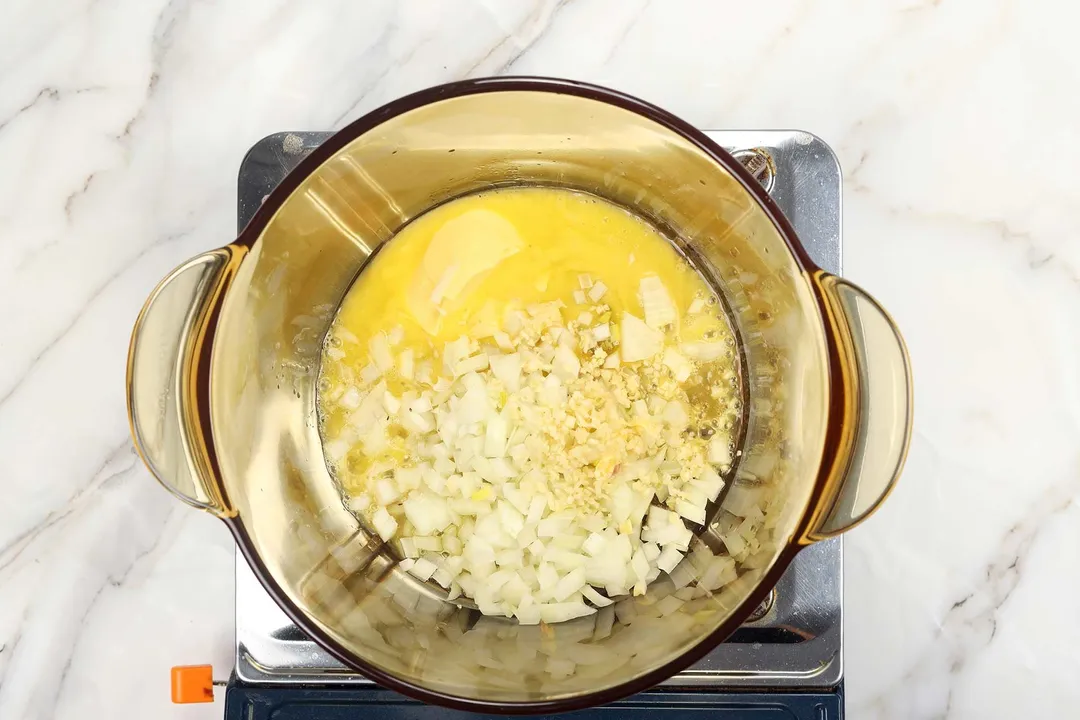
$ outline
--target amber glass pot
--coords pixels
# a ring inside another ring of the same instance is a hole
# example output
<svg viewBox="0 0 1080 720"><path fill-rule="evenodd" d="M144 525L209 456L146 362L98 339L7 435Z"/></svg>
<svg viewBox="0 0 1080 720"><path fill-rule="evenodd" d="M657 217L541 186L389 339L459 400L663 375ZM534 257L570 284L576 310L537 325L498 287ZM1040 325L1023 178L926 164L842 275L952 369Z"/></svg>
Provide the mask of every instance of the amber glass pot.
<svg viewBox="0 0 1080 720"><path fill-rule="evenodd" d="M155 477L179 499L222 518L257 576L293 621L341 661L388 687L437 704L496 712L551 712L601 703L644 689L693 663L740 626L801 548L857 525L879 505L899 475L909 441L911 418L910 368L901 336L884 310L861 289L814 266L786 219L741 164L696 129L660 109L610 90L566 81L530 78L474 80L433 88L390 103L337 132L288 175L234 242L191 259L169 274L151 294L134 328L128 363L128 408L135 445ZM373 252L407 222L441 203L485 187L551 184L597 194L662 227L726 300L739 339L747 401L741 452L726 494L713 507L684 566L652 583L644 596L628 598L591 616L553 625L521 626L511 619L485 617L446 600L445 591L403 573L393 552L344 505L324 460L315 409L321 343L342 297ZM726 547L719 537L756 508L765 507L751 551Z"/></svg>

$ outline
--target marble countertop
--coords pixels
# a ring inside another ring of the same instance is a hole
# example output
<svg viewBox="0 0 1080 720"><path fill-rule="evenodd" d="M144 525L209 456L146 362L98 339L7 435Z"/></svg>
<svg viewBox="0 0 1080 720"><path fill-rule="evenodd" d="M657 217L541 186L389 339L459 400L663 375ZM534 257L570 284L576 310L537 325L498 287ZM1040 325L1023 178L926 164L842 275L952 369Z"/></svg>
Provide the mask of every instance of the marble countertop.
<svg viewBox="0 0 1080 720"><path fill-rule="evenodd" d="M1076 5L1002 0L780 0L770 3L665 1L300 2L296 0L17 0L7 5L0 37L0 542L0 718L218 718L223 705L170 706L168 667L211 661L223 679L232 665L233 545L220 522L182 506L156 485L133 453L125 414L124 367L131 325L149 290L176 263L229 240L235 227L235 172L246 149L265 134L284 129L332 129L410 90L455 79L505 73L558 75L606 84L656 102L704 128L800 128L820 134L838 152L845 174L845 275L869 289L893 312L909 343L917 382L915 436L905 476L885 508L846 540L846 677L850 718L1074 717L1080 702L1080 618L1073 609L1080 586L1080 152Z"/></svg>

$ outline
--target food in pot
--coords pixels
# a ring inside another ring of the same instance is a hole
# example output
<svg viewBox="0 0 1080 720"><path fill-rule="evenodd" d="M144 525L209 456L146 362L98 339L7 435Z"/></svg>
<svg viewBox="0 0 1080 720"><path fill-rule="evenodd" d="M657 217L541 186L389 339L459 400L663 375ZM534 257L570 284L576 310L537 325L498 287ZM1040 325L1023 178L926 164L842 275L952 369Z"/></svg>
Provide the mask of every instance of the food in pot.
<svg viewBox="0 0 1080 720"><path fill-rule="evenodd" d="M693 526L706 523L708 505L720 495L733 459L741 412L739 371L734 339L719 299L671 243L646 222L597 197L561 188L503 188L453 200L412 221L373 258L346 296L325 342L319 395L320 423L327 462L351 509L404 558L402 565L419 580L439 583L451 599L468 598L485 614L515 617L520 623L558 622L594 612L623 594L643 594L650 582L677 566L690 546Z"/></svg>

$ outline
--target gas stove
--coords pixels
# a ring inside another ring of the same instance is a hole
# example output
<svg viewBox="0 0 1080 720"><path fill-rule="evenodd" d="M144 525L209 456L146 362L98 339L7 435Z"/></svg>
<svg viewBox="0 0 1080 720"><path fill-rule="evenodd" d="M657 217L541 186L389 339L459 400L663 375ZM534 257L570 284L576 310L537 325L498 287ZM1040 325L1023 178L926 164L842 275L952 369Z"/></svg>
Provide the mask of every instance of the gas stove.
<svg viewBox="0 0 1080 720"><path fill-rule="evenodd" d="M628 715L706 711L718 718L786 718L828 720L842 717L842 544L837 538L808 547L796 557L772 593L745 625L699 662L649 691L601 708L575 713ZM426 706L384 689L339 663L295 626L270 598L238 553L236 561L236 665L226 696L226 717L249 720L325 718L402 718L471 716L465 713ZM841 172L834 152L817 137L801 131L713 131L706 134L735 155L765 187L793 225L807 251L820 267L835 274L841 271ZM281 132L260 140L245 156L238 176L238 228L243 228L266 197L293 167L332 134L323 132Z"/></svg>

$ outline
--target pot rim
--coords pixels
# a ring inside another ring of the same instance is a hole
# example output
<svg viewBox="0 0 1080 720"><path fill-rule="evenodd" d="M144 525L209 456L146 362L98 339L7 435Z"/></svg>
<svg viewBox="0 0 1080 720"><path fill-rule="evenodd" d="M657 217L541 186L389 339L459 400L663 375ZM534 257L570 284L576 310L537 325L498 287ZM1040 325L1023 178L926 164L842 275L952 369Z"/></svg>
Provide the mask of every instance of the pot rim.
<svg viewBox="0 0 1080 720"><path fill-rule="evenodd" d="M799 241L795 230L766 191L738 160L694 126L663 109L620 91L579 81L548 77L506 76L458 81L423 89L390 102L362 116L335 133L300 162L267 197L234 243L249 248L256 242L286 199L318 168L355 139L386 121L426 105L463 96L497 92L547 92L607 103L642 116L681 136L722 166L752 196L780 234L802 271L809 275L821 272ZM672 661L635 678L601 690L548 700L500 701L469 698L430 689L387 672L352 653L328 634L282 590L255 549L240 514L222 518L259 582L293 622L341 663L383 686L420 701L464 711L520 715L568 712L608 703L652 687L697 662L741 626L772 589L805 543L801 541L810 525L812 510L822 504L827 474L824 469L814 483L810 497L791 538L748 597L718 627ZM835 375L840 361L834 338L825 333L830 373ZM819 312L825 317L825 304L814 283L810 283ZM836 430L828 429L824 447L836 447ZM830 400L829 415L835 411L836 398Z"/></svg>

